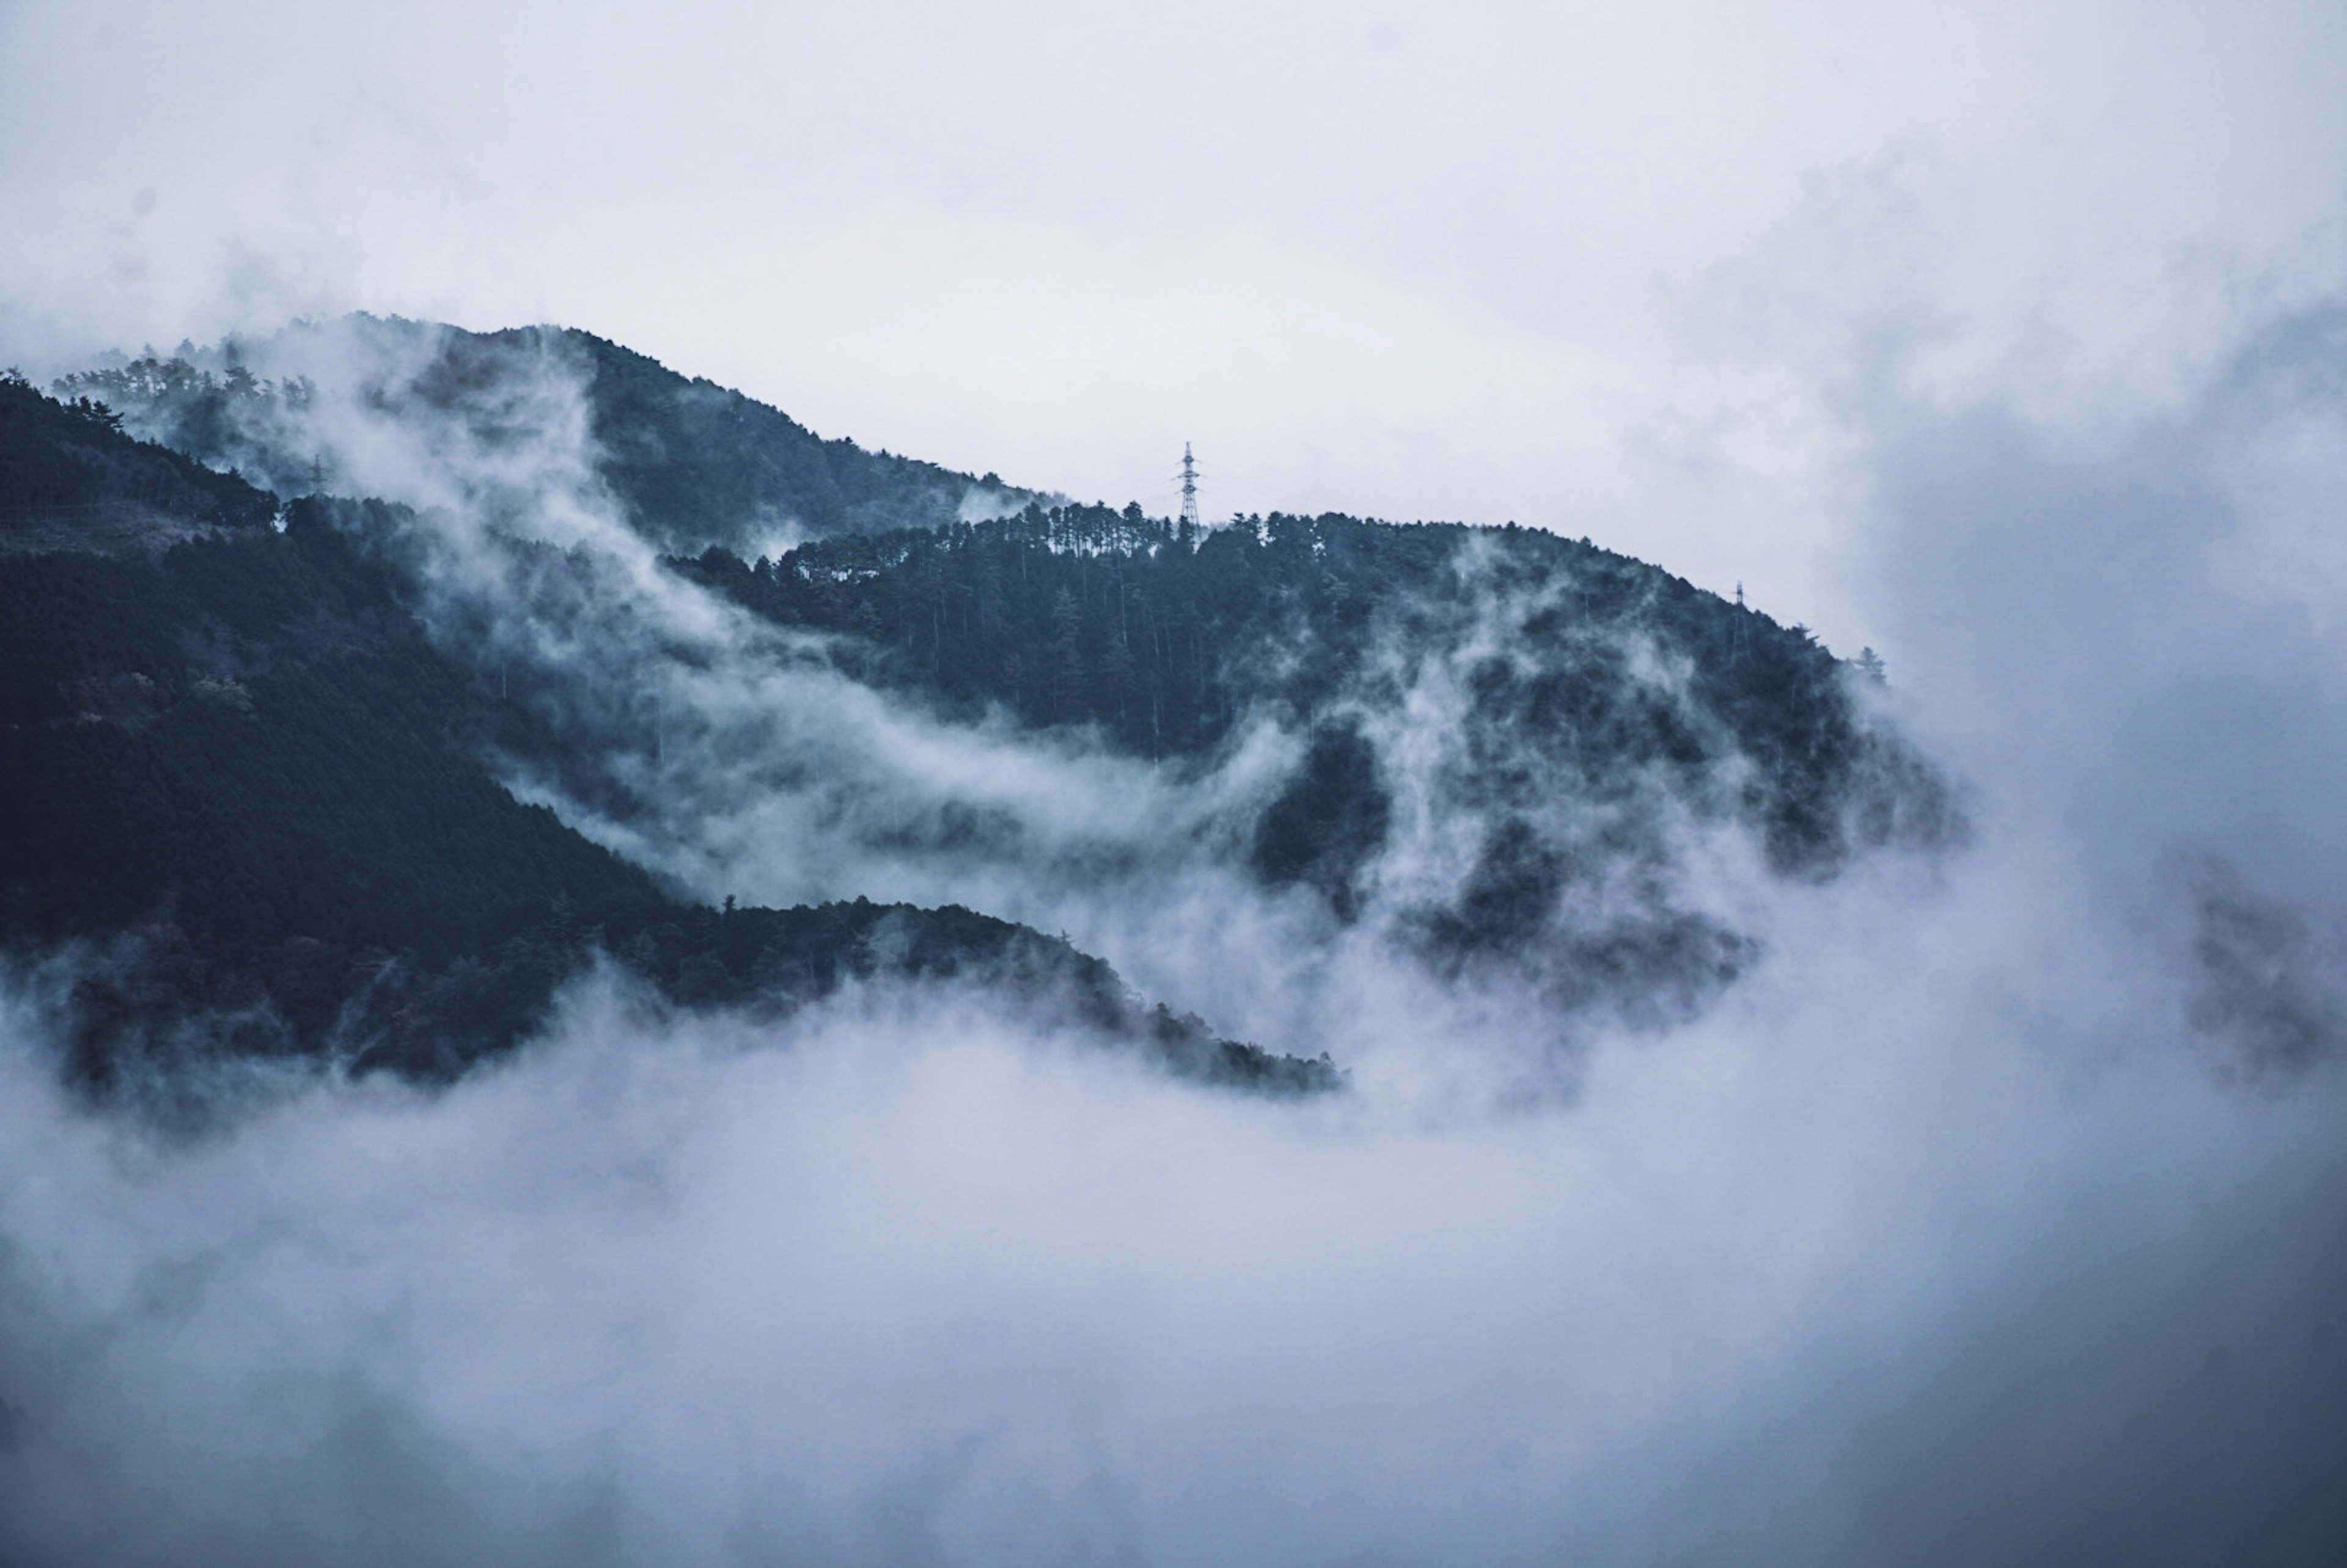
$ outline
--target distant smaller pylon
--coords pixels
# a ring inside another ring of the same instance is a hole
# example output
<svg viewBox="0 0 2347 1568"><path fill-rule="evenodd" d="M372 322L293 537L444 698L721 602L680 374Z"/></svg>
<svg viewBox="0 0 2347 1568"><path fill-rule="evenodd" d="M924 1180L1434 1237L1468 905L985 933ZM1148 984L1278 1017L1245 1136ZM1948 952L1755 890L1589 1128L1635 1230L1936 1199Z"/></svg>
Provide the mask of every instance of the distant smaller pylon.
<svg viewBox="0 0 2347 1568"><path fill-rule="evenodd" d="M1190 444L1185 442L1181 475L1182 491L1181 522L1194 528L1201 526L1196 499L1196 470Z"/></svg>

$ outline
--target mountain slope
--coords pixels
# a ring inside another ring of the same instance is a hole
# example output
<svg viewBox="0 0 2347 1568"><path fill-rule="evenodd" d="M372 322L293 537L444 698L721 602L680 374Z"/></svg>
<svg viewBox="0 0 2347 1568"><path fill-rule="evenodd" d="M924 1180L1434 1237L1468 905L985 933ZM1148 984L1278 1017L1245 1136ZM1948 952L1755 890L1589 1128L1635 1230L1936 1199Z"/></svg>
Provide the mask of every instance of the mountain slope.
<svg viewBox="0 0 2347 1568"><path fill-rule="evenodd" d="M810 543L756 568L716 549L671 566L777 622L845 634L860 672L968 718L995 707L1034 727L1092 725L1104 742L1137 757L1203 757L1225 743L1250 712L1307 729L1338 707L1389 704L1431 658L1482 637L1466 693L1476 721L1531 737L1581 793L1605 793L1638 766L1706 770L1734 753L1757 763L1737 801L1764 829L1779 868L1831 865L1856 846L1935 827L1885 818L1901 804L1938 811L1944 802L1900 801L1867 764L1891 765L1896 737L1868 721L1843 667L1811 637L1635 559L1542 531L1277 516L1192 534L1138 512L1071 506L973 527ZM1671 668L1630 669L1640 652Z"/></svg>
<svg viewBox="0 0 2347 1568"><path fill-rule="evenodd" d="M1627 557L1536 530L1278 516L1201 530L1122 510L1030 502L1010 517L959 521L938 487L981 482L811 436L780 415L583 333L544 328L484 335L357 316L216 352L219 367L148 359L68 387L118 395L200 453L242 456L298 486L376 487L406 508L344 523L428 609L434 647L529 714L510 773L595 835L712 900L748 887L774 904L859 897L979 907L1049 929L1074 927L1131 968L1195 940L1167 890L1213 881L1226 928L1265 921L1309 964L1364 942L1450 987L1497 977L1523 987L1568 1037L1590 1020L1655 1025L1698 1013L1760 956L1753 904L1881 852L1938 852L1964 835L1952 789L1876 700L1879 667L1839 661L1811 636ZM776 543L774 497L844 528L913 509L920 525ZM1211 982L1184 993L1220 1007Z"/></svg>
<svg viewBox="0 0 2347 1568"><path fill-rule="evenodd" d="M522 441L572 440L637 529L663 550L695 552L712 544L753 556L772 539L930 527L1018 509L1034 493L812 433L779 410L582 331L540 325L478 334L443 325L360 315L292 327L272 336L160 358L150 355L64 378L61 394L106 402L123 415L127 427L220 468L235 465L284 495L371 489L338 446L355 409L412 422L452 419L489 449Z"/></svg>
<svg viewBox="0 0 2347 1568"><path fill-rule="evenodd" d="M1747 964L1757 947L1680 886L1694 839L1722 830L1749 835L1778 877L1819 880L1873 850L1944 846L1963 832L1949 786L1868 702L1872 666L1844 666L1810 637L1639 561L1540 531L1276 516L1198 533L1126 510L1036 507L1013 519L936 531L816 541L755 567L714 550L671 566L778 624L825 633L837 663L860 678L962 723L990 713L1203 776L1266 728L1293 737L1295 757L1276 790L1255 798L1243 852L1264 884L1308 886L1347 923L1376 909L1387 933L1444 973L1498 962L1532 976L1559 1008L1607 1005L1635 1017L1679 1017L1697 1008Z"/></svg>
<svg viewBox="0 0 2347 1568"><path fill-rule="evenodd" d="M217 532L265 527L277 510L276 499L232 474L217 473L179 452L127 435L119 413L85 397L67 405L45 396L19 377L0 374L0 552L65 548L141 548Z"/></svg>

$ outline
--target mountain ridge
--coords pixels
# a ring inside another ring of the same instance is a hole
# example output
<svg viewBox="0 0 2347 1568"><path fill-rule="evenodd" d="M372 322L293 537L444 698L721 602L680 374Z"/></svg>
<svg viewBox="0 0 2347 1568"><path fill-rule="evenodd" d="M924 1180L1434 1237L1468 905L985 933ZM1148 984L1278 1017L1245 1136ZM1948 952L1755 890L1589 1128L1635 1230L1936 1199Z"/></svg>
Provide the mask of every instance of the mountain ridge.
<svg viewBox="0 0 2347 1568"><path fill-rule="evenodd" d="M697 907L498 783L483 761L490 751L543 748L529 715L429 644L392 571L354 542L391 526L382 503L290 503L125 436L99 407L57 404L17 382L0 386L0 496L72 497L29 546L0 554L0 947L21 956L80 951L87 968L66 1002L72 1078L101 1088L160 1058L340 1053L354 1068L446 1080L537 1029L557 988L603 953L679 1007L733 1007L774 1019L860 981L965 982L1052 1010L1193 1081L1267 1093L1309 1093L1340 1086L1337 1068L1216 1037L1200 1019L1142 1002L1104 961L1039 932L958 907L851 903L784 910ZM164 522L127 543L96 508L136 499Z"/></svg>
<svg viewBox="0 0 2347 1568"><path fill-rule="evenodd" d="M504 382L569 375L579 383L597 471L641 533L662 548L698 550L713 544L753 553L769 539L936 525L1015 509L1043 494L859 445L848 437L822 438L778 408L578 328L539 324L477 333L441 323L359 314L293 325L264 338L230 338L206 350L185 344L167 359L151 354L65 375L55 385L61 396L106 402L135 432L220 469L237 466L281 494L353 493L332 456L303 442L298 416L335 395L446 414ZM509 408L478 408L488 420L508 417Z"/></svg>
<svg viewBox="0 0 2347 1568"><path fill-rule="evenodd" d="M1811 636L1638 559L1541 530L1276 514L1206 528L1021 492L1017 509L973 520L948 492L969 477L815 437L783 414L573 328L477 333L356 316L211 351L220 367L151 357L60 382L90 418L115 418L92 394L126 395L125 426L166 431L213 463L237 457L303 494L284 513L296 548L337 548L401 601L420 661L446 671L445 712L486 702L497 727L473 732L510 782L681 886L698 865L707 904L740 886L723 858L760 844L769 881L806 889L793 856L846 869L810 890L821 899L920 886L922 907L985 907L1010 887L1023 919L1046 928L1110 876L1145 904L1157 876L1235 874L1234 896L1281 921L1318 907L1293 936L1322 951L1351 932L1441 986L1505 978L1554 1016L1562 1039L1601 1026L1660 1027L1700 1014L1762 958L1766 947L1697 863L1748 842L1768 881L1822 884L1867 855L1941 853L1967 832L1952 787L1868 697L1880 663L1839 661ZM1142 764L1156 818L1126 818L1108 801L1071 826L1050 792L1098 789L1081 758ZM658 949L661 985L743 1001L757 953L688 982L683 955ZM1031 796L963 795L956 780L1050 757ZM495 940L548 952L555 888L538 888L532 919L507 918ZM806 497L835 531L770 530L758 497ZM407 499L358 502L315 492L371 474ZM661 920L577 912L627 939ZM612 507L620 530L572 524ZM839 475L880 487L858 501Z"/></svg>

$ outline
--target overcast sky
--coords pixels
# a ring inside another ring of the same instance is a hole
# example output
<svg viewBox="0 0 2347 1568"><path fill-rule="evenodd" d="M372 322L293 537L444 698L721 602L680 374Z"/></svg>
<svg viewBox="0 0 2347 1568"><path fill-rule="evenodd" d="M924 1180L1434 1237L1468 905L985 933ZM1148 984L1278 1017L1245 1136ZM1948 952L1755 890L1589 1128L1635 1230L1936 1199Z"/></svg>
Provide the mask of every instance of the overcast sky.
<svg viewBox="0 0 2347 1568"><path fill-rule="evenodd" d="M5 0L0 44L0 354L43 372L94 349L269 329L295 315L365 308L488 328L543 320L583 326L777 404L818 430L1074 495L1172 510L1180 444L1198 446L1210 515L1276 507L1539 524L1595 538L1822 629L1839 646L1887 636L1848 569L1870 410L1883 397L2004 401L2067 426L2156 410L2263 318L2339 287L2347 260L2347 11L2332 5L811 5L415 4L390 6Z"/></svg>

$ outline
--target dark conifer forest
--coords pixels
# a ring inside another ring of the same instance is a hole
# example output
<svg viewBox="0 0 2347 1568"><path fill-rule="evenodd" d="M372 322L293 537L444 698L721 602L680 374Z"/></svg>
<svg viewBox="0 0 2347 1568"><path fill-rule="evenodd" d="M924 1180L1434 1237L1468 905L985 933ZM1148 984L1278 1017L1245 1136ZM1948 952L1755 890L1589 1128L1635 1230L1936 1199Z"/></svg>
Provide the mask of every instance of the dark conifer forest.
<svg viewBox="0 0 2347 1568"><path fill-rule="evenodd" d="M496 782L489 759L556 746L528 711L430 644L392 570L362 546L391 525L386 507L277 498L120 430L120 416L98 403L61 404L15 380L0 384L0 489L13 507L0 581L0 938L20 953L78 941L108 955L74 989L75 1075L95 1085L116 1075L127 1052L338 1053L354 1064L444 1079L537 1027L557 986L604 955L681 1004L786 1010L856 979L978 979L1134 1044L1189 1077L1268 1091L1311 1091L1337 1082L1332 1068L1216 1039L1198 1019L1143 1006L1105 964L1055 938L963 909L853 904L790 910L696 907Z"/></svg>
<svg viewBox="0 0 2347 1568"><path fill-rule="evenodd" d="M1417 676L1410 661L1463 639L1492 594L1522 599L1535 608L1468 673L1472 724L1535 740L1552 769L1547 785L1597 789L1648 766L1699 773L1736 752L1758 764L1734 804L1762 827L1780 869L1826 871L1859 846L1949 830L1942 802L1907 757L1861 722L1846 668L1802 628L1788 628L1642 562L1539 530L1377 523L1338 516L1246 518L1214 530L1188 530L1128 508L1035 507L1003 521L817 541L750 565L715 547L674 567L778 623L843 634L859 672L969 720L996 709L1031 727L1092 728L1109 746L1152 760L1210 756L1245 715L1267 713L1314 734L1304 794L1273 829L1284 838L1323 821L1352 836L1375 836L1368 764L1340 712L1351 693L1390 698ZM1625 678L1632 633L1684 661L1687 702L1676 704ZM1300 842L1266 847L1267 869L1314 860Z"/></svg>
<svg viewBox="0 0 2347 1568"><path fill-rule="evenodd" d="M2347 0L1849 5L1265 3L0 0L0 1568L2347 1568Z"/></svg>
<svg viewBox="0 0 2347 1568"><path fill-rule="evenodd" d="M1747 835L1776 877L1821 882L1863 855L1942 846L1963 832L1949 787L1868 704L1880 663L1843 664L1809 635L1635 559L1540 530L1272 515L1204 528L1104 506L1073 506L811 434L778 412L584 333L537 328L484 335L358 317L275 339L279 353L335 345L374 367L340 393L303 374L256 374L237 344L77 374L48 396L19 379L1 386L0 694L11 744L0 767L0 920L21 953L77 943L111 955L75 992L76 1073L101 1083L128 1050L307 1054L443 1079L537 1029L559 987L600 958L687 1008L784 1012L858 979L969 980L1037 999L1194 1078L1286 1091L1334 1086L1336 1067L1217 1039L1207 1023L1133 997L1103 961L1012 921L884 899L785 910L711 906L512 793L513 777L538 777L623 832L655 833L672 803L641 762L636 724L597 691L611 679L516 643L497 602L448 588L455 536L414 507L333 495L348 466L328 405L505 459L581 409L584 506L608 501L661 571L781 639L748 662L811 660L947 733L996 733L1146 767L1160 789L1206 788L1271 736L1291 759L1204 830L1269 897L1295 893L1435 977L1513 977L1555 1012L1655 1024L1701 1012L1764 951L1753 935L1683 890L1680 866L1701 835ZM479 492L485 549L563 637L589 645L648 623L608 551L538 542L529 493ZM1439 761L1401 768L1429 711L1441 713ZM1465 857L1431 880L1419 870L1430 832ZM706 661L653 636L633 660ZM777 528L804 541L774 557L743 552Z"/></svg>
<svg viewBox="0 0 2347 1568"><path fill-rule="evenodd" d="M940 526L958 519L966 501L988 511L1015 509L1034 493L887 452L869 452L846 437L823 439L778 410L702 378L687 378L628 348L579 330L533 326L477 334L399 320L361 316L287 329L286 339L356 338L368 352L419 358L421 369L376 393L424 417L490 409L493 421L526 417L512 403L548 376L580 391L589 435L600 447L599 473L636 526L663 548L697 550L712 543L751 548L780 528L816 535ZM243 360L272 346L227 343L205 355L190 345L169 358L151 354L64 377L56 390L79 403L95 399L126 414L142 435L221 469L239 466L283 495L351 491L326 452L301 433L320 389L301 374L272 380L257 375Z"/></svg>

